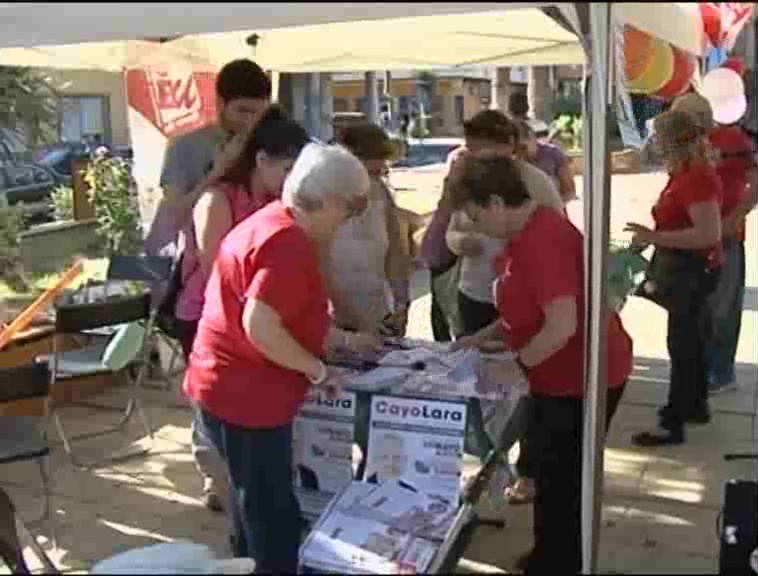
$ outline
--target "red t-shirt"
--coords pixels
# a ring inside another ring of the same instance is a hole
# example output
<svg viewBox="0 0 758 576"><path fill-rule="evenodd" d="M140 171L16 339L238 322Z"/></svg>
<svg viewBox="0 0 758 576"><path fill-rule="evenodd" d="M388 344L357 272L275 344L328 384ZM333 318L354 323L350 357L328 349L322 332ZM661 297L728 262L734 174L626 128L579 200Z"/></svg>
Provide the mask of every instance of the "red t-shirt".
<svg viewBox="0 0 758 576"><path fill-rule="evenodd" d="M584 397L584 320L585 306L583 237L577 228L568 220L552 209L538 208L523 231L511 241L497 261L496 301L506 336L506 341L512 350L521 351L542 329L545 321L544 307L559 298L572 297L576 299L578 324L577 331L565 347L538 366L525 369L531 391L537 394L558 397ZM632 340L626 332L617 313L610 311L607 338L607 383L612 388L619 387L626 382L632 370Z"/></svg>
<svg viewBox="0 0 758 576"><path fill-rule="evenodd" d="M709 140L713 148L719 152L720 158L716 168L723 185L723 195L722 216L727 217L747 197L750 172L752 168L753 143L746 133L739 126L720 126L709 132ZM738 225L736 236L738 240L745 241L745 223L744 218Z"/></svg>
<svg viewBox="0 0 758 576"><path fill-rule="evenodd" d="M257 428L277 427L290 423L302 404L309 383L303 374L286 369L268 360L247 337L240 321L247 298L254 298L265 303L278 313L285 328L307 350L315 355L322 355L329 324L327 293L322 281L317 247L294 221L290 211L277 200L248 218L229 233L223 241L205 293L205 303L184 382L184 392L216 417L235 425Z"/></svg>
<svg viewBox="0 0 758 576"><path fill-rule="evenodd" d="M660 195L652 210L652 215L656 225L656 230L667 231L673 231L691 228L693 224L689 214L689 208L695 204L716 201L721 207L723 196L723 188L721 180L714 167L703 163L692 165L681 171L670 176L668 183ZM723 254L721 242L703 251L704 256L708 259L709 265L713 267L718 267L722 264Z"/></svg>

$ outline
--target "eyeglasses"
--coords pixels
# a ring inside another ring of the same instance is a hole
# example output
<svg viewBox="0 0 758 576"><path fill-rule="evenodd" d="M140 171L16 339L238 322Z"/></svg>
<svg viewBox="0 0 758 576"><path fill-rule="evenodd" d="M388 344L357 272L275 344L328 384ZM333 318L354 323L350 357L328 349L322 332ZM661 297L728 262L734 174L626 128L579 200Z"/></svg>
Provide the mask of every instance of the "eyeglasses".
<svg viewBox="0 0 758 576"><path fill-rule="evenodd" d="M345 201L346 215L347 219L358 217L365 211L368 205L368 195L361 195L359 196L355 196Z"/></svg>

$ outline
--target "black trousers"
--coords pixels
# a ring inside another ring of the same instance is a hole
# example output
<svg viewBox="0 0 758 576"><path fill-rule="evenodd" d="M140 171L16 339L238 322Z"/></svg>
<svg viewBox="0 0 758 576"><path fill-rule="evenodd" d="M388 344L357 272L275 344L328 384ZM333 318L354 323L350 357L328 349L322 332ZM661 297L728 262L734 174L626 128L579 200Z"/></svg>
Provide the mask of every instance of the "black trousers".
<svg viewBox="0 0 758 576"><path fill-rule="evenodd" d="M579 573L582 567L581 532L582 481L584 408L584 399L551 397L533 394L530 399L529 435L532 463L537 493L534 505L534 545L527 572L535 574L562 573ZM606 423L609 427L623 393L624 386L608 390L606 416Z"/></svg>
<svg viewBox="0 0 758 576"><path fill-rule="evenodd" d="M670 360L670 382L665 427L669 429L682 429L688 417L707 410L708 390L708 368L706 358L706 348L711 332L711 324L708 305L708 299L715 289L719 275L717 270L702 275L700 288L689 306L668 312L668 325L667 344Z"/></svg>

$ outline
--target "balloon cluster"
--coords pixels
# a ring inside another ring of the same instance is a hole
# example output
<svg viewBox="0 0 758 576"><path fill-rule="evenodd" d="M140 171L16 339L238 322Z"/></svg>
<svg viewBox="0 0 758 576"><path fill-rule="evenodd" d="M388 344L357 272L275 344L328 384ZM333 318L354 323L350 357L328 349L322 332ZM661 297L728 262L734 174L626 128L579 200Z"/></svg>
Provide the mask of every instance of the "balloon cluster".
<svg viewBox="0 0 758 576"><path fill-rule="evenodd" d="M627 88L630 93L643 94L664 99L672 99L686 92L689 88L697 68L696 58L664 41L630 26L624 28L624 54Z"/></svg>

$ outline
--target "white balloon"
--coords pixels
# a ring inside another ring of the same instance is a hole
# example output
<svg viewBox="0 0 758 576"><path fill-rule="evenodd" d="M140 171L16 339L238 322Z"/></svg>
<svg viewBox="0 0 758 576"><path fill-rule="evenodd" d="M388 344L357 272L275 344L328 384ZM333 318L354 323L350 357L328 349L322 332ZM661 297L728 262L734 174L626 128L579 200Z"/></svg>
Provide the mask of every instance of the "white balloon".
<svg viewBox="0 0 758 576"><path fill-rule="evenodd" d="M747 110L747 103L744 82L738 73L728 68L719 68L709 72L703 79L700 92L711 104L714 120L720 124L733 124L739 121L745 114Z"/></svg>

